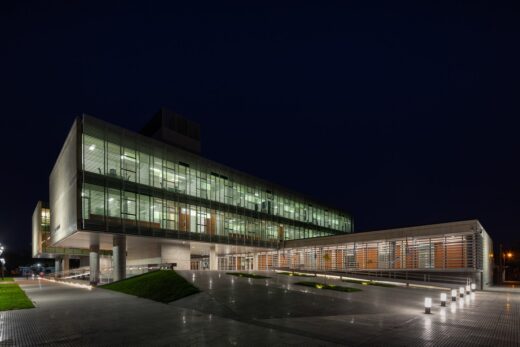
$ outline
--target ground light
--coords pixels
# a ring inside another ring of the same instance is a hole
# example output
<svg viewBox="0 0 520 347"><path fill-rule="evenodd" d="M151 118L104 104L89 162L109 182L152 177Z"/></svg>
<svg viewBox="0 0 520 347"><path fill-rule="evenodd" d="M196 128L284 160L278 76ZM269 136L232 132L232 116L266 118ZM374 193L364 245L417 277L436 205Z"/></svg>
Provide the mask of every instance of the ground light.
<svg viewBox="0 0 520 347"><path fill-rule="evenodd" d="M447 297L446 293L441 293L440 296L441 306L445 307L446 305L446 301Z"/></svg>
<svg viewBox="0 0 520 347"><path fill-rule="evenodd" d="M432 299L430 297L426 297L424 301L425 313L425 314L429 314L431 313Z"/></svg>
<svg viewBox="0 0 520 347"><path fill-rule="evenodd" d="M452 289L451 292L451 297L452 301L456 301L457 291L456 289Z"/></svg>
<svg viewBox="0 0 520 347"><path fill-rule="evenodd" d="M466 288L466 293L468 296L471 292L471 290L470 285L466 285L465 290Z"/></svg>
<svg viewBox="0 0 520 347"><path fill-rule="evenodd" d="M464 287L460 287L459 290L459 294L460 298L463 298L464 296Z"/></svg>
<svg viewBox="0 0 520 347"><path fill-rule="evenodd" d="M476 289L476 284L475 283L471 283L471 289L473 293Z"/></svg>

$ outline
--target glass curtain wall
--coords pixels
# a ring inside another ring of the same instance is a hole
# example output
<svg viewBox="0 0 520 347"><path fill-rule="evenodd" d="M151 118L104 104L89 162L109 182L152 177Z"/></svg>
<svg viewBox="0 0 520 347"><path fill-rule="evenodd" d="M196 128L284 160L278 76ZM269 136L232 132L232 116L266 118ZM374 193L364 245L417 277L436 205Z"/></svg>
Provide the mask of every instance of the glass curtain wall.
<svg viewBox="0 0 520 347"><path fill-rule="evenodd" d="M162 146L120 129L96 122L88 118L83 121L81 160L83 171L97 177L92 180L84 175L82 191L82 218L92 224L107 224L109 228L123 225L132 226L138 229L163 229L170 233L187 232L212 236L223 236L248 240L283 240L308 238L350 232L352 228L351 220L348 215L312 204L306 201L276 193L272 188L239 179L228 169L176 150L166 145Z"/></svg>

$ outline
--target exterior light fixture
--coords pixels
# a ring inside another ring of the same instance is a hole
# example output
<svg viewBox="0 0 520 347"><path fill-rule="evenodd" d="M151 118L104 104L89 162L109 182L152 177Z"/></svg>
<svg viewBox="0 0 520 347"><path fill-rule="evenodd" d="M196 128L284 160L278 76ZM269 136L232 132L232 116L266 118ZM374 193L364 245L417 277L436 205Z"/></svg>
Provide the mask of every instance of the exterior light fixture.
<svg viewBox="0 0 520 347"><path fill-rule="evenodd" d="M459 290L459 294L460 298L463 298L464 296L464 287L460 287Z"/></svg>
<svg viewBox="0 0 520 347"><path fill-rule="evenodd" d="M466 294L469 295L471 291L471 289L470 285L466 285L465 290L466 288Z"/></svg>
<svg viewBox="0 0 520 347"><path fill-rule="evenodd" d="M451 292L451 299L452 301L456 301L457 294L457 290L456 289L452 289Z"/></svg>
<svg viewBox="0 0 520 347"><path fill-rule="evenodd" d="M475 283L471 283L471 290L473 293L476 289L476 284Z"/></svg>
<svg viewBox="0 0 520 347"><path fill-rule="evenodd" d="M430 297L426 297L424 301L425 313L425 314L429 314L431 313L432 299Z"/></svg>
<svg viewBox="0 0 520 347"><path fill-rule="evenodd" d="M445 307L446 305L447 296L446 293L441 293L440 296L441 306Z"/></svg>

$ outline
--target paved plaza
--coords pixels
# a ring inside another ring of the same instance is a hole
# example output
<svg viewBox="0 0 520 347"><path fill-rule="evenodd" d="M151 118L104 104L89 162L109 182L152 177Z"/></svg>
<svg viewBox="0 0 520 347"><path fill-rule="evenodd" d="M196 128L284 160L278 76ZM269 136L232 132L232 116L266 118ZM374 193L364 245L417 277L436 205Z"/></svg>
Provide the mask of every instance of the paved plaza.
<svg viewBox="0 0 520 347"><path fill-rule="evenodd" d="M343 283L343 285L361 288L361 292L348 293L322 290L294 285L297 281L316 280L312 278L295 277L266 273L271 279L252 279L229 276L222 272L180 271L182 275L199 287L203 292L177 301L168 305L102 289L87 290L41 280L18 281L35 305L36 309L0 312L0 345L120 346L205 345L219 346L224 345L277 345L420 346L424 345L469 346L520 346L520 293L478 292L444 308L439 306L439 290L408 288L389 288ZM431 316L424 314L424 296L432 296L434 303ZM338 280L326 280L331 284L339 284Z"/></svg>

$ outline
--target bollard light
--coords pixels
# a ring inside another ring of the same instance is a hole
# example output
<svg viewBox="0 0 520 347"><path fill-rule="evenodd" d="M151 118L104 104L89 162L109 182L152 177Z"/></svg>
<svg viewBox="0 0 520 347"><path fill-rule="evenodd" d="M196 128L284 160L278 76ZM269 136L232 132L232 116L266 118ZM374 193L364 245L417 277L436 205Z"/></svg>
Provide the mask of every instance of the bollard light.
<svg viewBox="0 0 520 347"><path fill-rule="evenodd" d="M426 314L430 314L431 313L432 299L430 297L426 297L424 301L425 312Z"/></svg>
<svg viewBox="0 0 520 347"><path fill-rule="evenodd" d="M469 295L471 291L471 289L470 285L466 285L465 290L466 288L466 294Z"/></svg>
<svg viewBox="0 0 520 347"><path fill-rule="evenodd" d="M459 290L459 295L462 299L464 296L464 287L460 287Z"/></svg>
<svg viewBox="0 0 520 347"><path fill-rule="evenodd" d="M451 292L451 297L452 301L456 301L457 291L456 289L452 289Z"/></svg>
<svg viewBox="0 0 520 347"><path fill-rule="evenodd" d="M471 290L473 293L476 289L476 284L475 283L471 283Z"/></svg>
<svg viewBox="0 0 520 347"><path fill-rule="evenodd" d="M447 297L446 293L442 293L440 294L441 306L445 307L446 305L446 301Z"/></svg>

